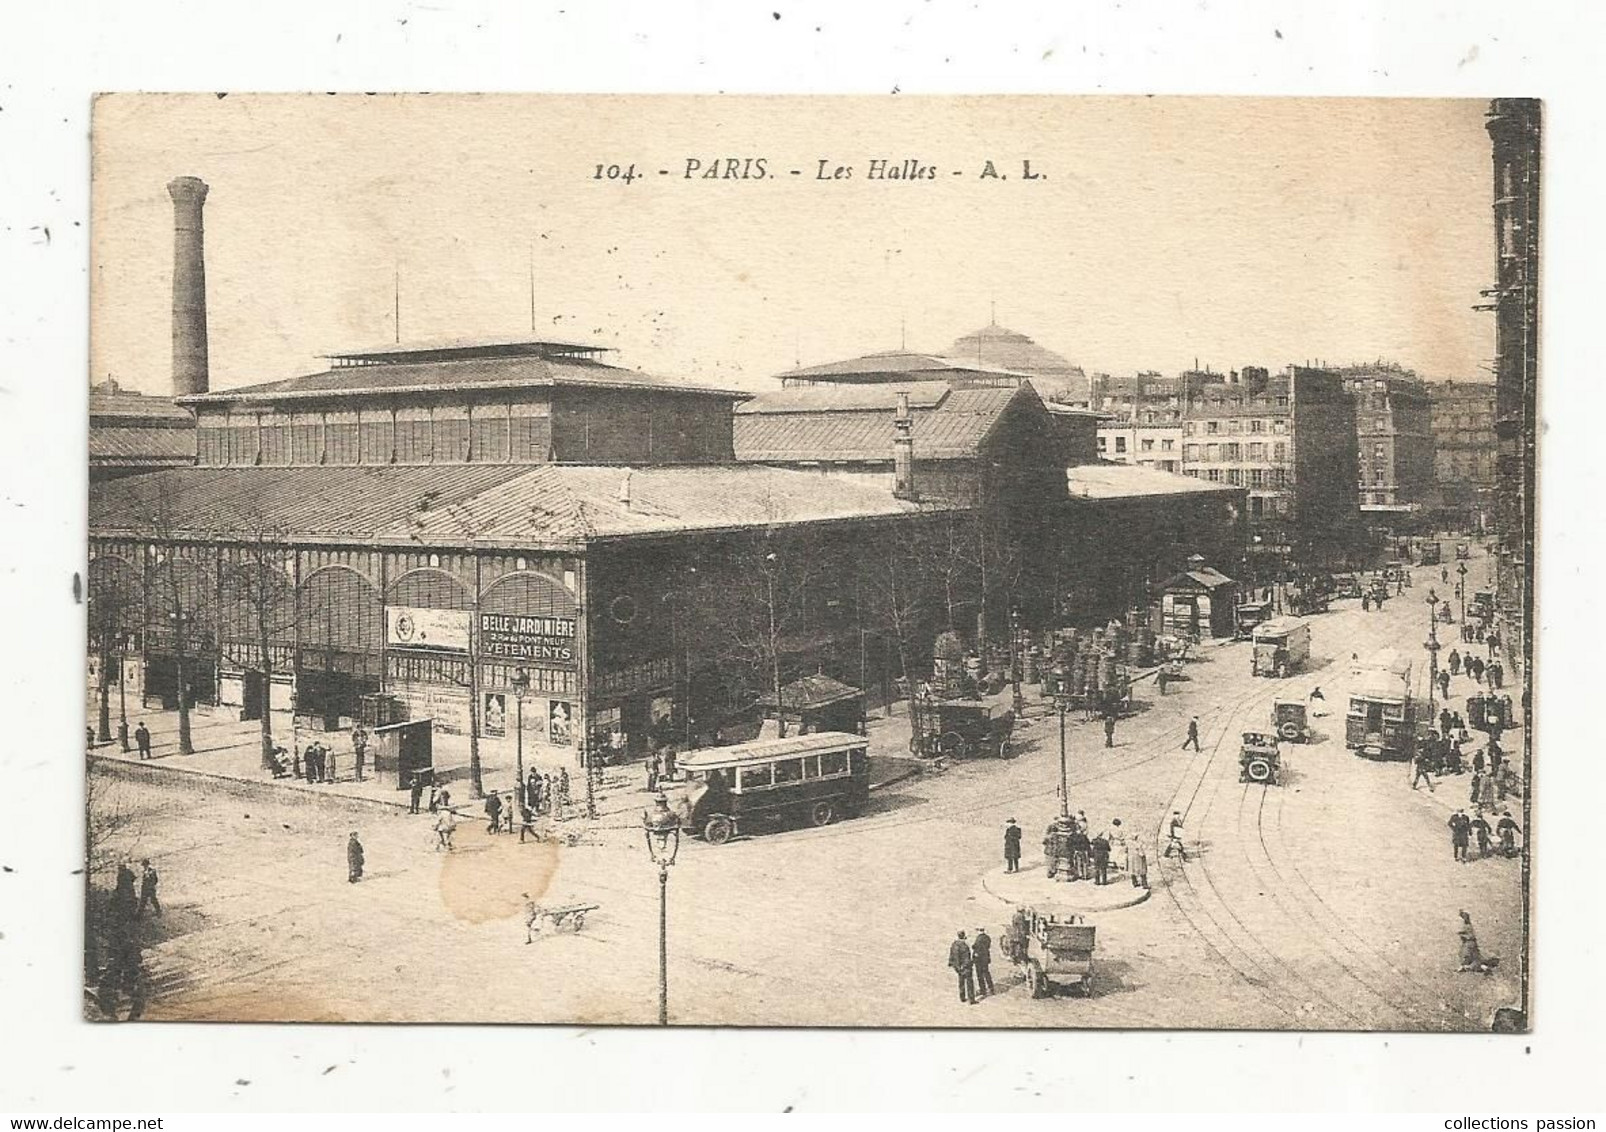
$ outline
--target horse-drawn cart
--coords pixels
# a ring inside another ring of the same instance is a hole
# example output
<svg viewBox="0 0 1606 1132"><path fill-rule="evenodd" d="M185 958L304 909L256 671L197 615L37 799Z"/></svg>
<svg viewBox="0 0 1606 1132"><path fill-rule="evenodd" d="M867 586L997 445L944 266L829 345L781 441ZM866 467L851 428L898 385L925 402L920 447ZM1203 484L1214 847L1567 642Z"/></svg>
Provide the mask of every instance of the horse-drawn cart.
<svg viewBox="0 0 1606 1132"><path fill-rule="evenodd" d="M1013 757L1009 742L1014 724L1014 712L981 701L969 700L940 700L924 697L914 699L910 751L920 757Z"/></svg>
<svg viewBox="0 0 1606 1132"><path fill-rule="evenodd" d="M1001 943L1004 953L1025 975L1027 987L1034 998L1051 996L1059 986L1075 986L1086 996L1092 996L1096 927L1087 924L1080 914L1045 909L1018 907Z"/></svg>

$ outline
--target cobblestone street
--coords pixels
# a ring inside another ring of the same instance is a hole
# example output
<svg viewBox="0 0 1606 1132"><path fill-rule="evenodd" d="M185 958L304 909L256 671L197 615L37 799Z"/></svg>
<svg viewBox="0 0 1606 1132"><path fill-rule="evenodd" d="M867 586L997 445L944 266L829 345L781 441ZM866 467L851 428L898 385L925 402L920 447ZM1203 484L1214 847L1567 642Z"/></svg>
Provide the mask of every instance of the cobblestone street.
<svg viewBox="0 0 1606 1132"><path fill-rule="evenodd" d="M1516 1000L1521 938L1519 860L1452 861L1446 817L1464 798L1464 777L1413 792L1405 763L1364 761L1342 746L1350 656L1425 636L1420 599L1408 594L1369 614L1350 601L1315 619L1312 666L1284 682L1250 676L1247 644L1211 646L1163 699L1146 683L1108 751L1096 722L1069 721L1070 804L1100 825L1117 816L1149 843L1154 896L1142 905L1099 915L1095 995L1033 1000L1001 957L994 971L1000 993L971 1008L957 1001L943 955L954 932L985 927L997 937L1011 910L980 883L999 862L1003 822L1013 816L1027 829L1027 868L1035 865L1037 834L1057 811L1058 719L1033 692L1015 761L960 761L878 789L864 817L829 826L746 837L719 848L688 838L669 881L670 1016L680 1023L1129 1026L1435 1030L1487 1030L1493 1009ZM153 819L130 826L127 851L158 860L169 912L151 926L152 1017L650 1022L656 1014L656 880L638 824L646 793L616 785L595 828L565 822L576 843L520 843L468 818L452 854L436 852L429 820L363 801L140 768L113 788L125 804ZM1290 773L1281 787L1239 782L1238 734L1264 725L1273 699L1321 686L1313 743L1282 746ZM548 932L524 944L524 893L547 903L599 903L582 932ZM1493 977L1456 973L1457 910L1471 911L1485 952L1506 959ZM345 883L344 836L355 828L367 846L368 876L356 886ZM1186 864L1162 857L1165 818L1181 811L1191 852ZM1201 718L1202 750L1181 749L1190 714ZM896 744L903 718L878 723L878 745ZM1458 676L1451 696L1465 697L1472 682Z"/></svg>

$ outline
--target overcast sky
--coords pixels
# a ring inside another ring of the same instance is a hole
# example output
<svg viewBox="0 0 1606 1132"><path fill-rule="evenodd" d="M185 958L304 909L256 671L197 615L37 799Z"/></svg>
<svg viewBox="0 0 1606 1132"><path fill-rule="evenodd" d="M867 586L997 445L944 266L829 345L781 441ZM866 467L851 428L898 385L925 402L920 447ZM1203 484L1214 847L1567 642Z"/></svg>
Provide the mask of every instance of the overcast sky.
<svg viewBox="0 0 1606 1132"><path fill-rule="evenodd" d="M753 383L781 370L896 347L939 352L990 316L1091 370L1214 368L1392 358L1432 378L1488 379L1493 317L1471 309L1493 276L1489 143L1481 101L1395 100L780 98L117 95L100 99L94 116L93 374L156 393L170 390L171 176L197 175L211 185L205 216L213 389L271 380L321 368L318 354L393 340L393 274L399 270L402 339L528 333L532 243L537 333L615 347L620 363L665 374ZM686 162L765 157L766 180L685 179ZM872 158L933 166L935 179L869 180ZM593 179L597 164L634 164L641 177L630 184ZM820 160L852 177L818 181ZM1003 178L979 177L989 159ZM1022 180L1023 158L1042 178Z"/></svg>

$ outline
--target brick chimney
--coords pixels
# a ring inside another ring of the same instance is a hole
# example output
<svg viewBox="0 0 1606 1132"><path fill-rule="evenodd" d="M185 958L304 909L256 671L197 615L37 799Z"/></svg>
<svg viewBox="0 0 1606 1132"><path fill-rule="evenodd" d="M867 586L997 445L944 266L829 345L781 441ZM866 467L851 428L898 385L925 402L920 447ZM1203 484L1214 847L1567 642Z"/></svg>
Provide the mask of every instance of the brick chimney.
<svg viewBox="0 0 1606 1132"><path fill-rule="evenodd" d="M209 187L198 177L182 176L169 181L167 188L174 204L174 256L172 322L172 352L173 390L175 396L207 392L209 388L208 344L202 210Z"/></svg>
<svg viewBox="0 0 1606 1132"><path fill-rule="evenodd" d="M894 497L905 500L917 499L914 471L912 424L908 393L900 390L897 395L897 407L894 425L895 429L893 445L894 469Z"/></svg>

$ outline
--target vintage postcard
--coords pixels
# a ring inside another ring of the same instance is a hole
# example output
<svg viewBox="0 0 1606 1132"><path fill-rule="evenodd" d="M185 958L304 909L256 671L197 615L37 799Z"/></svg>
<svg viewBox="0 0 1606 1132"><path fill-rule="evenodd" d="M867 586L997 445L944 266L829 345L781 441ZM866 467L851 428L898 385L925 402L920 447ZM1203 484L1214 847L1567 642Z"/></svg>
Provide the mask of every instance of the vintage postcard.
<svg viewBox="0 0 1606 1132"><path fill-rule="evenodd" d="M778 1026L1523 1031L1530 1027L1534 461L1541 106L1535 100L118 94L99 98L93 117L84 1012L92 1020L436 1022Z"/></svg>

